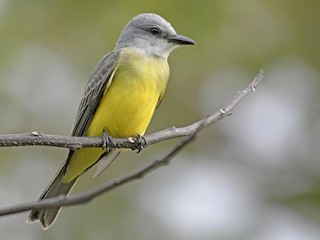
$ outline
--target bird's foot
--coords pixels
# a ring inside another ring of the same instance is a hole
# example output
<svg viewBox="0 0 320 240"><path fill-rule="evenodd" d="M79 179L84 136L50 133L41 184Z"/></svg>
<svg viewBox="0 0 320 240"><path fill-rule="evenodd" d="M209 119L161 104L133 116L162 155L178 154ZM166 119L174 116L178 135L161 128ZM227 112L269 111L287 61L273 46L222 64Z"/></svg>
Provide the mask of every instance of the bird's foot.
<svg viewBox="0 0 320 240"><path fill-rule="evenodd" d="M137 149L137 153L139 153L142 149L146 147L147 143L144 137L140 135L135 135L137 136L131 137L129 139L130 142L135 144L135 146L131 149L133 150Z"/></svg>
<svg viewBox="0 0 320 240"><path fill-rule="evenodd" d="M108 147L112 141L112 137L108 135L109 134L105 131L103 131L102 134L102 142L103 140L102 147L104 149L106 149L106 152L109 152L109 147Z"/></svg>

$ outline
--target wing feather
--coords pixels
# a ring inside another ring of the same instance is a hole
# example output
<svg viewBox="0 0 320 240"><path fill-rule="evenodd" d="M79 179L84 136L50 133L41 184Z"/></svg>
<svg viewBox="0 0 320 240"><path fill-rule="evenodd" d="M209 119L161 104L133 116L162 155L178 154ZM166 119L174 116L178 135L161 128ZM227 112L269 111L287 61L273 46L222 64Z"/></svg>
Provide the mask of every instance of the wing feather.
<svg viewBox="0 0 320 240"><path fill-rule="evenodd" d="M119 52L111 52L103 57L100 61L96 66L85 88L84 94L79 107L75 121L75 124L72 132L72 136L83 136L85 133L89 125L100 102L106 89L110 83L109 83L112 79L116 66L117 61L119 56Z"/></svg>

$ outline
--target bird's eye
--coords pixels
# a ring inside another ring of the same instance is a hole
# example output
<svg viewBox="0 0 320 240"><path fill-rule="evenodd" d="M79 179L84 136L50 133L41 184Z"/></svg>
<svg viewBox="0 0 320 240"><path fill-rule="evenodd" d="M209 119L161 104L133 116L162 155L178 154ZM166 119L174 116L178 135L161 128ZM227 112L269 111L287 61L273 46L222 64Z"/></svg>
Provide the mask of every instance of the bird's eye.
<svg viewBox="0 0 320 240"><path fill-rule="evenodd" d="M156 35L160 33L160 28L156 27L151 27L153 28L150 28L149 32L154 35Z"/></svg>

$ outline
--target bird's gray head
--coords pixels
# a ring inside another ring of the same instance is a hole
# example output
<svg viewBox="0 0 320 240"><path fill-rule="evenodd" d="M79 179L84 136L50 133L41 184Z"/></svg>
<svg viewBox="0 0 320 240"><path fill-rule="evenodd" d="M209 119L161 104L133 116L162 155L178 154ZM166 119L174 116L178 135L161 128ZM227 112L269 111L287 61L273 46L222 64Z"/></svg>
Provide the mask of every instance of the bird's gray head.
<svg viewBox="0 0 320 240"><path fill-rule="evenodd" d="M172 50L176 47L184 44L195 45L195 42L191 39L181 35L178 35L174 29L171 24L157 14L147 13L143 13L145 14L140 14L133 18L125 27L122 31L119 39L116 46L116 49L120 49L126 47L134 47L145 52L147 54L154 55L160 57L167 58Z"/></svg>

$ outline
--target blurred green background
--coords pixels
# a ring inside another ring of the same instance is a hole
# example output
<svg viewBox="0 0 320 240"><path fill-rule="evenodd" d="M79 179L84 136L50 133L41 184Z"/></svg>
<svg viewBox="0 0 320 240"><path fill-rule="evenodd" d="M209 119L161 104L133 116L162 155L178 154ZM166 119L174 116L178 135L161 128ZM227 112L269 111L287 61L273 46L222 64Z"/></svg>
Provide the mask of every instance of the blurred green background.
<svg viewBox="0 0 320 240"><path fill-rule="evenodd" d="M262 67L267 74L255 93L240 104L233 115L203 132L196 141L174 159L170 165L154 172L143 179L126 185L82 206L64 208L53 227L43 232L38 224L26 225L26 213L0 218L0 239L119 239L160 240L164 239L187 240L232 240L302 240L320 239L320 157L319 139L320 133L319 74L320 60L319 1L278 0L236 1L229 0L177 1L156 0L152 1L74 1L0 0L0 134L39 131L54 134L70 134L77 109L87 80L94 66L103 55L113 49L122 28L136 14L144 12L156 12L172 23L177 32L197 41L197 47L182 47L170 56L171 76L166 95L149 128L149 133L171 126L183 126L216 111L230 100L235 92L245 87ZM68 150L42 147L25 147L21 148L1 148L0 189L0 207L36 200L65 159ZM148 148L139 154L127 152L99 178L92 180L90 172L80 180L73 192L81 192L140 167L145 163L161 156L176 142L172 140Z"/></svg>

